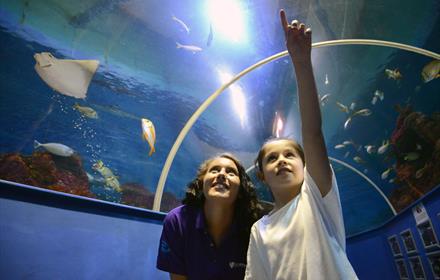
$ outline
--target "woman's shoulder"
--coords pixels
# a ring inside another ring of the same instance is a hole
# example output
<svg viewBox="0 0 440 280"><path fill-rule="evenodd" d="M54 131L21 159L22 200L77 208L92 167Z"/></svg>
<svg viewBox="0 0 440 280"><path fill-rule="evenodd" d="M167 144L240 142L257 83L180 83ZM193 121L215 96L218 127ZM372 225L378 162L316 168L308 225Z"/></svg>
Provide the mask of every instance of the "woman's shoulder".
<svg viewBox="0 0 440 280"><path fill-rule="evenodd" d="M199 211L199 209L198 208L186 205L182 205L173 209L168 212L165 218L165 221L171 221L186 220L191 219L191 218L196 216Z"/></svg>

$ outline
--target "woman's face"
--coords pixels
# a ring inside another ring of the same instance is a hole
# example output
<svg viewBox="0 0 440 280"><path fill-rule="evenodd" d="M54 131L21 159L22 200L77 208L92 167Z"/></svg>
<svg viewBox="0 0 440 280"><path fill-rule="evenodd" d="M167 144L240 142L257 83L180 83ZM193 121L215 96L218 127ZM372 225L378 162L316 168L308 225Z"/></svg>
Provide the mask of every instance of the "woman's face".
<svg viewBox="0 0 440 280"><path fill-rule="evenodd" d="M276 141L270 142L264 146L264 155L262 161L263 178L272 190L279 188L288 188L297 187L302 184L304 177L304 165L298 152L291 141L287 140L280 140Z"/></svg>
<svg viewBox="0 0 440 280"><path fill-rule="evenodd" d="M233 161L227 158L220 157L211 161L208 165L206 174L203 177L203 191L206 201L221 201L225 203L232 204L236 201L238 194L240 186L240 182L239 173L238 169Z"/></svg>

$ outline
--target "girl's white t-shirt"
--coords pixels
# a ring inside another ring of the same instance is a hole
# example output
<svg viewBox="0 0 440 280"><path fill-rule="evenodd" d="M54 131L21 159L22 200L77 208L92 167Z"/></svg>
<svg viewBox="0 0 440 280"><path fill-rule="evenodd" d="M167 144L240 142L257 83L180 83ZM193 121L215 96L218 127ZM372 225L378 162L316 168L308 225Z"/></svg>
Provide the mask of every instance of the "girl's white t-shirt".
<svg viewBox="0 0 440 280"><path fill-rule="evenodd" d="M324 198L306 168L304 169L304 181L302 185L300 194L287 204L275 212L263 217L252 226L250 241L247 257L247 265L245 279L273 279L279 280L302 279L358 279L346 255L345 248L345 233L337 183L332 169L332 188Z"/></svg>

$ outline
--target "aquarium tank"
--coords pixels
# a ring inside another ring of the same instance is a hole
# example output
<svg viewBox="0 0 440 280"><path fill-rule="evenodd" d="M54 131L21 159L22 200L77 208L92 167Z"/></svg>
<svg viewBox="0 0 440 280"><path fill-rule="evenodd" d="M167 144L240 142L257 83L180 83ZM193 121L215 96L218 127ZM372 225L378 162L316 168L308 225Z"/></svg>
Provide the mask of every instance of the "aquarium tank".
<svg viewBox="0 0 440 280"><path fill-rule="evenodd" d="M292 66L285 52L284 36L279 23L279 11L282 7L290 18L297 18L313 29L312 57L320 101L324 134L330 160L338 180L347 235L351 236L379 227L440 184L440 40L439 1L356 0L352 1L260 1L235 0L177 1L104 0L72 1L37 0L10 1L0 0L0 7L0 127L0 179L33 187L115 204L166 212L181 204L187 184L193 179L201 162L221 152L230 152L238 156L256 185L259 198L269 206L272 199L266 187L256 179L253 162L260 146L268 137L289 137L301 140L295 78Z"/></svg>

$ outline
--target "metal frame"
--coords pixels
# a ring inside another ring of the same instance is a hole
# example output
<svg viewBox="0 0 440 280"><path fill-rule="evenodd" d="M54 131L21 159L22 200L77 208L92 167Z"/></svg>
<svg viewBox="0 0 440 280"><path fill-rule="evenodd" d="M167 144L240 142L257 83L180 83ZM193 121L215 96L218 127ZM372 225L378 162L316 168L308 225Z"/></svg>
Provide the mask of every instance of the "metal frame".
<svg viewBox="0 0 440 280"><path fill-rule="evenodd" d="M413 277L413 279L418 280L426 279L426 274L420 256L416 256L408 258L410 264L411 270ZM413 260L417 260L417 261L420 265L423 275L421 278L417 278L414 271L413 266Z"/></svg>
<svg viewBox="0 0 440 280"><path fill-rule="evenodd" d="M397 235L393 235L388 237L388 242L390 246L392 254L394 255L392 256L402 256L402 249L400 245L398 240ZM395 253L394 250L392 241L390 240L394 239L397 245L399 252Z"/></svg>
<svg viewBox="0 0 440 280"><path fill-rule="evenodd" d="M404 246L405 250L407 254L413 254L418 252L417 247L415 242L414 237L410 228L408 228L400 233L401 239L402 237L402 242ZM405 233L409 233L409 236L412 243L414 247L414 250L409 250L407 245L405 241L404 234L407 234Z"/></svg>

